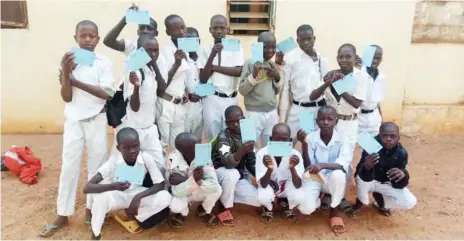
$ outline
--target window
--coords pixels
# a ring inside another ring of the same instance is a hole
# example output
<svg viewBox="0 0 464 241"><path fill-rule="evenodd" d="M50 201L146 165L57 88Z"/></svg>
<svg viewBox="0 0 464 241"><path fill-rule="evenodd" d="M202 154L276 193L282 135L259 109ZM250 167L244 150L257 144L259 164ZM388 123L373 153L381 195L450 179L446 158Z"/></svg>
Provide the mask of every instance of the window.
<svg viewBox="0 0 464 241"><path fill-rule="evenodd" d="M18 28L23 29L28 28L28 21L26 1L1 1L1 29L8 28Z"/></svg>
<svg viewBox="0 0 464 241"><path fill-rule="evenodd" d="M229 34L234 35L257 35L261 32L266 31L274 31L275 13L275 6L276 4L274 0L228 0L227 3L227 9L229 25L230 30Z"/></svg>

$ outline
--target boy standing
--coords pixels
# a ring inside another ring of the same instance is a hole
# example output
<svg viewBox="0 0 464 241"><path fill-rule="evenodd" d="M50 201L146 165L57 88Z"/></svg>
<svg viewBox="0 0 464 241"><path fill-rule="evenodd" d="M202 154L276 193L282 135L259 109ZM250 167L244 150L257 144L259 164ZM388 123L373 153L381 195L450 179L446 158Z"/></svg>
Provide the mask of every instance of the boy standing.
<svg viewBox="0 0 464 241"><path fill-rule="evenodd" d="M84 189L84 193L90 194L94 197L94 201L92 205L92 239L101 239L101 228L104 222L105 216L108 212L124 209L128 217L133 218L138 221L134 225L142 222L169 206L171 199L171 195L165 190L163 190L165 185L163 176L155 164L150 155L146 155L140 151L140 143L137 131L131 128L123 128L117 134L117 148L119 152L115 158L108 161L99 169L97 174L88 182ZM116 182L116 166L122 165L144 169L145 174L148 172L154 184L150 189L133 183L121 182Z"/></svg>
<svg viewBox="0 0 464 241"><path fill-rule="evenodd" d="M73 53L69 52L63 56L61 63L62 68L61 89L61 95L65 105L65 111L66 121L64 126L63 141L62 166L60 176L57 203L57 216L52 224L46 226L40 234L41 237L50 237L62 227L68 223L68 217L74 214L76 196L82 156L85 147L88 153L88 179L94 176L106 158L107 144L107 122L105 104L115 93L115 80L113 76L111 61L98 53L92 66L77 65L73 64L74 57ZM75 39L80 48L93 52L99 41L98 28L94 21L84 20L77 24ZM86 220L90 221L92 200L88 194L86 208Z"/></svg>
<svg viewBox="0 0 464 241"><path fill-rule="evenodd" d="M310 25L301 25L297 30L297 40L299 47L285 55L285 64L283 78L283 88L280 97L279 110L280 122L289 124L291 130L291 134L295 145L297 133L300 125L300 112L309 111L313 112L315 117L318 107L327 105L323 96L325 89L331 84L324 83L322 79L326 75L328 68L328 60L315 51L314 46L316 38L313 29Z"/></svg>
<svg viewBox="0 0 464 241"><path fill-rule="evenodd" d="M225 127L225 121L224 112L226 108L232 105L238 105L237 91L236 91L238 80L240 76L244 60L242 47L238 52L224 51L221 39L225 37L228 30L227 19L221 15L216 15L211 18L209 31L214 39L214 45L202 46L199 52L198 67L200 70L199 78L201 83L213 83L216 87L216 91L214 95L203 98L203 105L204 109L203 114L206 138L210 141Z"/></svg>
<svg viewBox="0 0 464 241"><path fill-rule="evenodd" d="M244 97L244 102L248 117L256 122L256 136L260 138L262 146L266 146L272 131L272 127L278 123L278 116L276 108L276 95L278 95L282 84L281 79L277 65L271 60L276 52L276 40L274 34L270 32L262 32L258 37L258 42L262 42L264 47L263 49L264 63L253 63L252 59L247 60L243 66L239 86L239 91Z"/></svg>

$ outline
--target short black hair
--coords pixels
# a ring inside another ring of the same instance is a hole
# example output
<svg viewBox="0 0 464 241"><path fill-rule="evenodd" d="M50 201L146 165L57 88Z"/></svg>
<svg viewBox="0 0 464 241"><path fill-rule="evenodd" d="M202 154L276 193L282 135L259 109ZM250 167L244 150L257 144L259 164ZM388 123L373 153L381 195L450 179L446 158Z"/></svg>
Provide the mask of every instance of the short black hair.
<svg viewBox="0 0 464 241"><path fill-rule="evenodd" d="M347 47L351 49L354 53L356 56L356 48L353 44L347 43L342 44L339 48L338 51L338 52L343 48Z"/></svg>
<svg viewBox="0 0 464 241"><path fill-rule="evenodd" d="M304 25L299 26L296 32L297 35L301 32L305 31L309 31L313 33L314 33L314 31L312 27L313 26L311 26L307 24L302 24Z"/></svg>
<svg viewBox="0 0 464 241"><path fill-rule="evenodd" d="M195 35L199 36L199 33L197 29L193 27L187 27L186 29L187 33L191 34L192 33L197 34Z"/></svg>
<svg viewBox="0 0 464 241"><path fill-rule="evenodd" d="M175 14L170 14L172 15L169 15L166 17L164 23L167 30L168 28L169 22L173 20L174 19L178 18L182 20L183 20L181 16L180 18L180 16Z"/></svg>
<svg viewBox="0 0 464 241"><path fill-rule="evenodd" d="M217 18L221 18L221 19L225 20L226 24L227 22L227 18L223 15L219 14L215 14L217 15L212 16L210 20L210 26L212 26L213 21L217 19Z"/></svg>
<svg viewBox="0 0 464 241"><path fill-rule="evenodd" d="M126 128L123 128L117 132L116 137L117 144L119 145L122 140L128 138L135 138L138 140L139 140L139 136L137 131L135 129L128 127L124 127Z"/></svg>
<svg viewBox="0 0 464 241"><path fill-rule="evenodd" d="M189 141L194 144L196 144L200 142L196 136L192 134L187 132L183 132L183 133L178 134L175 139L175 148L178 149L179 149L182 141Z"/></svg>
<svg viewBox="0 0 464 241"><path fill-rule="evenodd" d="M145 34L140 36L139 37L137 40L137 48L139 48L143 46L145 42L152 40L156 41L157 42L156 38L154 36Z"/></svg>
<svg viewBox="0 0 464 241"><path fill-rule="evenodd" d="M335 115L336 117L337 115L337 113L335 108L331 106L327 105L325 106L320 107L318 111L317 112L317 116L321 115L319 114L323 112L329 111L333 112Z"/></svg>
<svg viewBox="0 0 464 241"><path fill-rule="evenodd" d="M96 29L97 35L98 33L98 27L96 23L90 20L83 20L79 22L78 22L75 29L75 33L77 34L78 28L82 27L83 26L91 26Z"/></svg>
<svg viewBox="0 0 464 241"><path fill-rule="evenodd" d="M381 131L385 129L385 128L389 128L390 127L396 129L396 130L399 135L399 128L397 124L392 122L386 122L382 123L379 130Z"/></svg>
<svg viewBox="0 0 464 241"><path fill-rule="evenodd" d="M243 114L243 112L240 106L236 105L233 105L226 108L225 113L224 115L226 119L227 119L227 118L230 114L239 112Z"/></svg>
<svg viewBox="0 0 464 241"><path fill-rule="evenodd" d="M276 40L275 35L270 31L263 31L265 32L261 32L258 36L258 42L262 42L268 39L269 38L273 39L270 41L272 41Z"/></svg>
<svg viewBox="0 0 464 241"><path fill-rule="evenodd" d="M378 46L380 45L373 44L371 45L369 45L376 48L376 50L378 50L383 51L382 47Z"/></svg>

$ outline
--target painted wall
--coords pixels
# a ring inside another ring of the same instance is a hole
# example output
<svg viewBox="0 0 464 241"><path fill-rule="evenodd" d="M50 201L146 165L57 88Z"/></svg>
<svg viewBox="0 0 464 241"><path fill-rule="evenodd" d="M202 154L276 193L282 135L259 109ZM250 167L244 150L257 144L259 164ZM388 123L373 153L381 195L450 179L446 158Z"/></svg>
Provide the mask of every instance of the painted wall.
<svg viewBox="0 0 464 241"><path fill-rule="evenodd" d="M317 38L316 47L318 51L329 57L331 69L336 67L335 56L339 45L348 42L353 43L360 51L364 45L375 43L381 45L385 49L384 60L380 68L386 73L388 82L386 100L381 104L386 118L402 124L406 130L426 132L464 130L464 69L460 60L464 53L464 46L435 44L411 45L410 41L415 1L383 1L379 2L353 1L348 3L327 1L303 1L287 0L277 2L276 35L279 40L295 35L296 28L301 24L308 23L314 27ZM131 1L28 1L28 10L30 26L27 30L1 29L1 81L2 133L23 132L33 132L50 133L62 131L63 117L63 104L60 98L57 71L61 57L74 43L73 39L75 24L82 19L91 19L98 24L102 38L123 16ZM173 13L181 15L187 24L198 29L203 42L210 42L208 29L210 15L226 13L226 2L222 0L185 0L151 1L136 1L143 9L148 9L158 22L160 35L159 40L162 45L167 39L163 22L166 16ZM100 44L97 51L108 56L113 60L115 76L119 77L122 72L123 55L111 50ZM123 32L122 37L135 39L136 26L128 26ZM244 48L247 53L255 37L241 36ZM442 112L442 117L424 115ZM451 124L448 120L450 115L454 118ZM54 16L61 16L58 22Z"/></svg>

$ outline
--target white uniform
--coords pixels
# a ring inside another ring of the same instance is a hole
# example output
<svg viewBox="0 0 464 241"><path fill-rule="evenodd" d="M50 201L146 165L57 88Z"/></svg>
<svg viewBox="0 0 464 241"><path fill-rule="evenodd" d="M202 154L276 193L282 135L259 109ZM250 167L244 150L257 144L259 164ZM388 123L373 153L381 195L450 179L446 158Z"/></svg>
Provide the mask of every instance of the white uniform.
<svg viewBox="0 0 464 241"><path fill-rule="evenodd" d="M257 188L252 185L251 180L251 176L245 168L244 179L240 179L240 175L239 171L235 168L228 169L224 167L219 167L216 171L217 176L223 190L223 192L220 198L221 202L226 209L232 208L234 203L238 203L252 206L256 207L260 207L261 205L258 199Z"/></svg>
<svg viewBox="0 0 464 241"><path fill-rule="evenodd" d="M225 129L225 120L224 113L226 108L232 105L238 105L238 100L237 96L233 97L221 97L217 95L213 95L203 98L203 105L204 109L203 114L206 138L210 141L222 130ZM224 75L220 73L214 72L208 81L209 83L213 83L216 87L216 92L220 93L220 94L229 96L236 95L236 91L238 83L239 77L235 77ZM239 52L221 51L221 66L230 67L243 66L244 63L243 50L242 47ZM207 45L200 48L197 65L199 69L203 69L205 66L212 50L213 45ZM219 61L218 54L213 61L213 65L219 65Z"/></svg>
<svg viewBox="0 0 464 241"><path fill-rule="evenodd" d="M205 177L200 185L198 185L193 176L193 171L195 168L194 162L189 166L179 151L175 150L169 157L170 163L169 172L169 176L175 173L181 174L183 176L188 176L188 179L182 183L171 187L173 196L170 206L170 210L174 213L179 213L184 216L187 216L189 211L189 202L202 202L202 205L206 212L206 213L210 214L217 201L222 193L222 189L218 182L216 174L212 165L204 167L204 175Z"/></svg>
<svg viewBox="0 0 464 241"><path fill-rule="evenodd" d="M135 129L138 133L140 141L140 149L146 154L151 155L160 170L164 173L166 164L163 157L162 148L160 143L158 129L155 124L156 108L156 102L157 98L156 93L158 84L157 84L155 71L150 68L152 67L144 66L143 70L145 77L143 83L140 70L135 72L141 83L139 90L140 102L140 107L137 112L133 111L130 105L130 99L133 95L134 87L129 78L129 70L124 77L124 99L127 100L126 115L122 120L123 123L116 128L116 133L121 129L125 127L130 127ZM157 64L160 70L165 72L166 70L161 59L158 59ZM116 146L116 135L113 143L112 156L118 153Z"/></svg>
<svg viewBox="0 0 464 241"><path fill-rule="evenodd" d="M382 117L379 110L379 103L383 100L385 91L385 77L382 72L379 71L378 75L375 80L370 76L368 83L369 83L367 91L366 100L362 102L361 107L361 112L358 116L359 128L359 132L365 131L369 132L373 136L378 135L380 126L382 121ZM365 71L365 67L363 67L363 71Z"/></svg>
<svg viewBox="0 0 464 241"><path fill-rule="evenodd" d="M327 181L324 185L318 182L305 180L303 186L304 189L307 196L306 199L305 207L302 212L303 214L308 215L314 212L321 205L320 196L320 192L331 194L331 202L330 207L334 208L338 206L344 197L348 171L352 160L353 154L350 149L349 143L343 141L339 134L334 130L332 137L328 145L323 142L320 137L320 130L316 130L308 135L308 155L311 161L311 164L328 163L335 163L342 166L344 170L336 170L334 171L326 169L320 171Z"/></svg>
<svg viewBox="0 0 464 241"><path fill-rule="evenodd" d="M185 108L187 109L187 116L185 120L185 131L191 133L201 140L203 133L203 107L202 100L196 102L190 102L190 101L185 104ZM196 87L199 82L199 74L196 61L191 60L189 61L190 69L189 76L187 80L187 93L195 93Z"/></svg>
<svg viewBox="0 0 464 241"><path fill-rule="evenodd" d="M275 197L288 199L289 206L290 210L296 207L300 210L301 206L306 202L306 195L303 187L297 188L293 185L292 176L289 166L289 162L290 156L282 158L280 165L278 165L274 157L271 157L274 167L271 176L271 180L276 182L279 186L279 190L276 194L270 185L264 188L260 184L261 179L265 175L267 168L263 162L264 156L269 154L267 146L258 151L256 159L256 179L258 183L258 199L261 205L266 207L268 210L272 210ZM292 155L296 155L300 160L299 164L295 167L297 174L302 178L304 171L304 167L303 160L300 153L294 149L292 151Z"/></svg>
<svg viewBox="0 0 464 241"><path fill-rule="evenodd" d="M136 184L132 184L126 191L109 191L101 193L91 194L94 198L94 201L91 209L92 211L92 218L91 222L92 230L95 236L99 236L106 214L110 212L128 208L133 200L134 196L148 189L148 188ZM168 207L171 201L171 196L168 191L162 190L152 195L142 198L136 219L141 223L150 217ZM150 155L140 152L134 166L145 169L145 174L148 172L154 184L158 184L164 182L163 176L155 164ZM127 165L119 151L118 154L106 162L98 171L103 178L102 184L107 184L114 183L116 180L115 171L116 173L116 166L120 164Z"/></svg>
<svg viewBox="0 0 464 241"><path fill-rule="evenodd" d="M169 144L174 149L175 147L174 142L177 135L185 131L185 120L187 113L185 107L182 103L182 99L186 90L186 84L190 67L187 60L183 59L180 66L174 75L170 84L166 89L165 93L171 96L172 100L167 100L163 98L158 98L157 103L157 122L161 135L161 143L163 150L164 155ZM177 50L177 48L172 41L168 41L161 49L159 54L164 57L166 69L169 71L176 61L174 55ZM178 100L179 98L181 102L174 105L173 101ZM168 79L166 76L165 80L167 83ZM185 58L189 59L188 54Z"/></svg>
<svg viewBox="0 0 464 241"><path fill-rule="evenodd" d="M106 158L107 144L107 118L104 109L106 100L94 96L76 87L72 87L72 98L71 102L65 103L65 111L66 121L64 125L62 161L62 166L60 176L57 203L57 214L61 216L69 216L74 214L77 188L80 171L80 167L84 146L87 150L88 156L87 163L88 180L96 174L97 170L104 162ZM79 65L72 71L72 75L78 80L84 83L100 87L112 96L116 90L116 85L112 70L112 64L109 59L101 55L97 54L93 67ZM90 208L91 202L91 197L87 195L87 208Z"/></svg>
<svg viewBox="0 0 464 241"><path fill-rule="evenodd" d="M292 138L296 141L297 132L300 126L300 112L309 111L313 112L316 118L320 101L324 100L323 96L319 97L316 101L311 101L310 98L311 92L323 85L323 77L328 73L328 58L323 57L317 52L318 60L315 61L303 51L299 47L284 56L286 64L284 68L284 84L280 98L281 98L279 106L280 122L288 124L291 130ZM307 105L309 104L314 106L308 107L303 107L303 105ZM295 102L300 104L293 103Z"/></svg>

